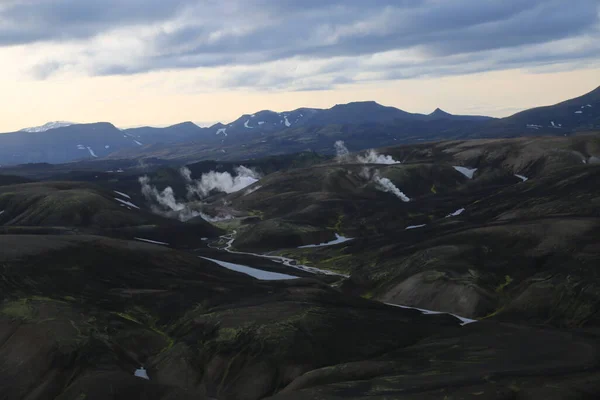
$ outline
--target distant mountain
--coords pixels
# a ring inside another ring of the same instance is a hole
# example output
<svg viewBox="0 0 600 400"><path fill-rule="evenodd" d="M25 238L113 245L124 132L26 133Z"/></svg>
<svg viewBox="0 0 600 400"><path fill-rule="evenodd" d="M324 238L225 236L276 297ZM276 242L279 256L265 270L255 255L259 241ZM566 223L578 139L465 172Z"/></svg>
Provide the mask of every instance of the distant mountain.
<svg viewBox="0 0 600 400"><path fill-rule="evenodd" d="M12 133L0 134L0 165L7 164L36 163L42 162L53 163L62 163L82 159L99 158L104 157L115 151L122 149L143 146L140 142L130 135L122 132L110 123L101 122L101 123L71 125L52 129L45 131L25 132L21 131Z"/></svg>
<svg viewBox="0 0 600 400"><path fill-rule="evenodd" d="M506 118L498 119L484 116L454 115L438 108L430 114L411 113L394 107L384 106L373 101L354 102L336 105L328 109L304 108L283 112L264 110L242 116L227 124L220 123L205 128L186 122L162 128L143 127L120 130L109 123L85 124L72 124L65 122L56 122L7 134L0 134L0 165L38 162L59 163L104 157L141 159L151 157L166 160L198 161L205 159L227 160L285 154L298 151L330 152L335 140L345 140L352 150L431 140L521 136L547 134L567 134L573 132L600 129L600 87L586 95L551 106L530 109Z"/></svg>
<svg viewBox="0 0 600 400"><path fill-rule="evenodd" d="M25 132L42 132L53 129L69 126L75 124L75 123L64 121L56 121L54 122L49 122L41 126L26 128L20 130L20 131Z"/></svg>
<svg viewBox="0 0 600 400"><path fill-rule="evenodd" d="M486 116L464 115L454 115L447 112L437 107L431 114L427 115L427 120L438 120L443 119L447 120L478 121L492 120L494 118Z"/></svg>
<svg viewBox="0 0 600 400"><path fill-rule="evenodd" d="M500 134L528 135L551 134L565 134L573 132L596 130L600 129L600 86L594 90L582 96L565 101L554 105L534 108L517 113L509 117L497 120L489 124L486 134L492 136Z"/></svg>

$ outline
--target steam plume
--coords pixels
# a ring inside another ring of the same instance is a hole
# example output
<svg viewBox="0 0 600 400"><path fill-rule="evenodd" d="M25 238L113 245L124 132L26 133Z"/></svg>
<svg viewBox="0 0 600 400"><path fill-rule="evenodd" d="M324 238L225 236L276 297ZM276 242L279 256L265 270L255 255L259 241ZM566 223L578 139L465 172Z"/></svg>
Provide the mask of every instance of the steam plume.
<svg viewBox="0 0 600 400"><path fill-rule="evenodd" d="M390 165L395 164L399 164L400 162L393 159L392 156L378 154L375 150L371 149L363 156L357 156L358 162L365 164L385 164Z"/></svg>
<svg viewBox="0 0 600 400"><path fill-rule="evenodd" d="M213 222L233 218L229 215L214 217L207 215L201 211L203 205L202 200L213 191L232 193L243 189L259 180L259 174L245 166L240 166L235 169L237 175L234 177L226 171L222 173L211 171L202 175L200 179L194 180L189 169L184 167L179 170L187 185L187 195L189 202L178 202L172 188L168 187L161 191L151 184L148 176L139 177L142 193L146 199L152 203L151 208L153 212L168 217L185 221L199 216L208 221Z"/></svg>
<svg viewBox="0 0 600 400"><path fill-rule="evenodd" d="M379 170L375 169L374 171L367 167L363 167L359 175L366 180L374 182L377 190L393 194L405 202L409 202L410 198L401 191L387 178L380 176Z"/></svg>
<svg viewBox="0 0 600 400"><path fill-rule="evenodd" d="M404 202L410 202L410 198L401 191L387 178L383 178L376 174L373 178L376 184L377 189L382 191L391 193L395 195L399 198Z"/></svg>
<svg viewBox="0 0 600 400"><path fill-rule="evenodd" d="M229 172L219 172L211 171L202 175L200 179L196 180L192 180L190 170L185 167L181 168L180 172L188 184L187 188L188 192L188 199L195 195L202 199L206 197L214 190L226 193L232 193L243 189L258 181L260 177L258 173L244 166L240 166L235 169L236 175L234 178Z"/></svg>
<svg viewBox="0 0 600 400"><path fill-rule="evenodd" d="M203 215L202 213L191 208L189 204L181 203L176 200L173 189L170 187L166 187L163 191L159 191L156 187L150 184L150 178L147 176L143 176L139 178L142 193L147 200L156 203L151 205L152 211L157 214L172 218L176 218L182 221L186 221L192 218Z"/></svg>
<svg viewBox="0 0 600 400"><path fill-rule="evenodd" d="M334 143L334 146L336 154L336 159L338 163L346 162L348 160L349 156L349 151L342 140L339 140Z"/></svg>

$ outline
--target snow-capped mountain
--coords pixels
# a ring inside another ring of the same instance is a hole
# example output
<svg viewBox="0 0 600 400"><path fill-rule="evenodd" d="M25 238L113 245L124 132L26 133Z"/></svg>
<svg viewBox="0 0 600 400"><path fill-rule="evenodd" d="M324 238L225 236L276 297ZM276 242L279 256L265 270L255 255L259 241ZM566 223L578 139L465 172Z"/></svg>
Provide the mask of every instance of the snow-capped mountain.
<svg viewBox="0 0 600 400"><path fill-rule="evenodd" d="M20 130L22 132L44 132L49 130L58 128L65 127L76 124L76 123L65 121L55 121L53 122L49 122L45 124L40 126L34 127L25 128Z"/></svg>

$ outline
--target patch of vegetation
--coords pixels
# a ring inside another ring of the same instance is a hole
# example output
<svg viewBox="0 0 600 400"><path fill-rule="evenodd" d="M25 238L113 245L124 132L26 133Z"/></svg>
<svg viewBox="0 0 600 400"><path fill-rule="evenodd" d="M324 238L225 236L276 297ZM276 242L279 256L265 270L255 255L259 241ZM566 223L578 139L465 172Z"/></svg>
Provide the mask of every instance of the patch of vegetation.
<svg viewBox="0 0 600 400"><path fill-rule="evenodd" d="M498 293L502 293L506 287L512 283L513 281L512 277L508 275L505 275L505 281L496 287L495 292Z"/></svg>

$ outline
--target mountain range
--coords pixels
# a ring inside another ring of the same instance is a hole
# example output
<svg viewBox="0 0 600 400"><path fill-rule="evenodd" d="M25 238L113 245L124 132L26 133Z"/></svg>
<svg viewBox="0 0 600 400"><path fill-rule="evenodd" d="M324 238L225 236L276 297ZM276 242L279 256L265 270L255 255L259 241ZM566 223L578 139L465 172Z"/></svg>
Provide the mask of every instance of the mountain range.
<svg viewBox="0 0 600 400"><path fill-rule="evenodd" d="M0 134L0 165L13 165L27 163L61 163L102 158L119 159L140 159L155 158L189 162L207 159L228 160L278 155L301 151L332 152L334 141L343 140L353 150L423 141L450 139L505 137L537 135L561 135L600 129L600 87L582 96L555 105L526 110L506 118L450 114L438 108L430 114L411 113L371 101L340 104L328 109L302 108L281 113L266 110L244 115L227 124L218 123L210 127L200 127L189 121L163 128L147 127L120 129L110 123L73 124L66 122L49 123L40 127L28 128L15 132Z"/></svg>

